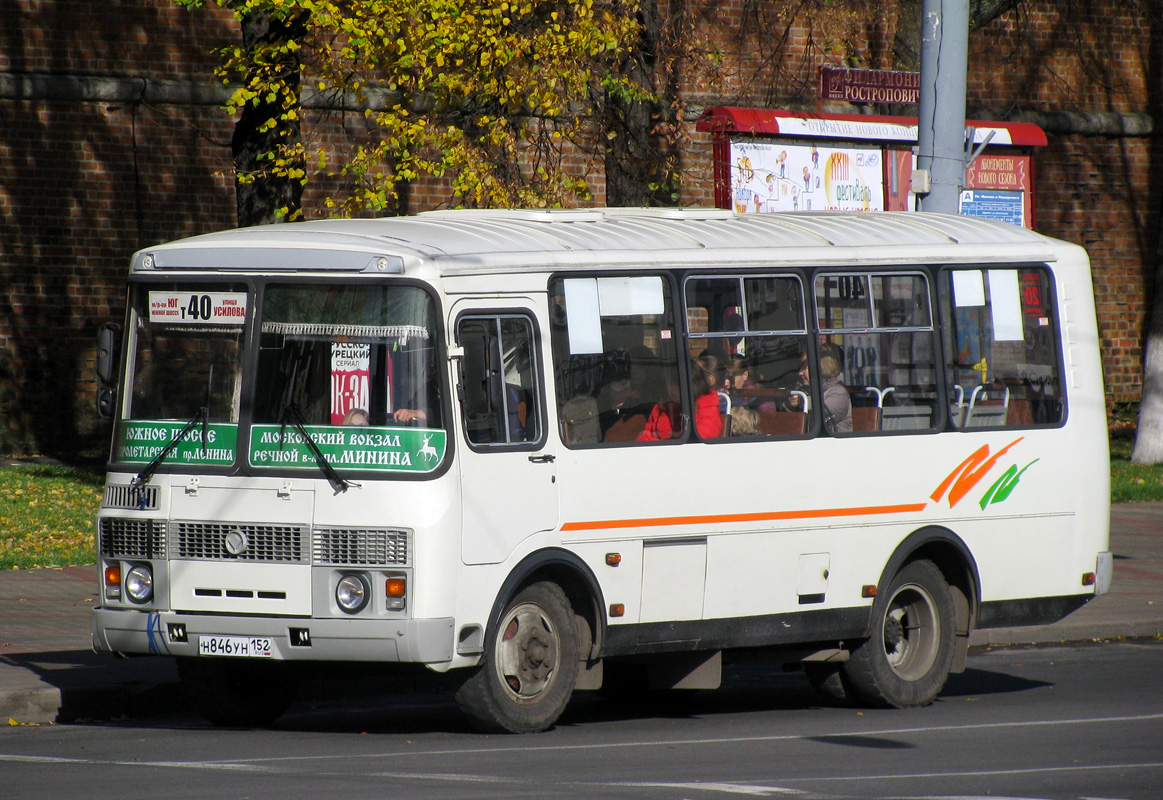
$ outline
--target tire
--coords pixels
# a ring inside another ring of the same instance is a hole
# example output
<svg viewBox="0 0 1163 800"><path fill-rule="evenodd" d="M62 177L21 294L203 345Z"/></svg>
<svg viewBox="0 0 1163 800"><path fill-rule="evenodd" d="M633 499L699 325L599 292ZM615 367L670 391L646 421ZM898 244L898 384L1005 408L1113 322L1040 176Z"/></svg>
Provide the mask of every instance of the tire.
<svg viewBox="0 0 1163 800"><path fill-rule="evenodd" d="M899 708L926 705L932 702L942 690L948 677L953 659L955 611L950 589L939 569L931 561L916 561L906 565L891 581L887 591L876 601L873 611L873 635L850 650L851 656L839 673L845 688L854 692L859 699L872 706Z"/></svg>
<svg viewBox="0 0 1163 800"><path fill-rule="evenodd" d="M579 639L574 612L562 590L554 583L542 582L525 587L507 605L496 631L491 632L481 664L459 689L456 698L462 710L477 729L487 732L533 733L550 727L565 709L575 687L579 666Z"/></svg>
<svg viewBox="0 0 1163 800"><path fill-rule="evenodd" d="M841 672L844 665L840 663L818 662L805 662L802 666L810 686L831 705L849 707L853 705L853 699L845 684Z"/></svg>
<svg viewBox="0 0 1163 800"><path fill-rule="evenodd" d="M294 700L298 687L298 681L283 664L228 660L219 658L185 657L178 659L178 672L185 695L192 708L212 724L223 727L267 727L281 716Z"/></svg>

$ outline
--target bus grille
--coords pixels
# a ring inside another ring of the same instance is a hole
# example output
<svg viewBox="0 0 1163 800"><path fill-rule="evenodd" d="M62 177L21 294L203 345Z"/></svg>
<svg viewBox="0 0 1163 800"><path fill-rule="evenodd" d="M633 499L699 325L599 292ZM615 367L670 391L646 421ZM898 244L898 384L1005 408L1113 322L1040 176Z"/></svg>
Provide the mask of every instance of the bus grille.
<svg viewBox="0 0 1163 800"><path fill-rule="evenodd" d="M144 519L129 519L105 517L99 521L99 551L104 556L119 558L160 558L164 556L165 548L165 532L164 523L156 520Z"/></svg>
<svg viewBox="0 0 1163 800"><path fill-rule="evenodd" d="M402 530L354 528L315 528L313 536L313 560L315 564L336 565L382 565L405 566L409 560L408 533Z"/></svg>
<svg viewBox="0 0 1163 800"><path fill-rule="evenodd" d="M291 563L306 563L306 526L186 521L172 521L170 525L169 552L170 559L230 560ZM237 552L228 549L228 536L233 531L242 535L231 537L231 545Z"/></svg>
<svg viewBox="0 0 1163 800"><path fill-rule="evenodd" d="M128 485L106 485L104 491L102 507L131 510L157 510L158 491L156 486L149 486L134 488Z"/></svg>

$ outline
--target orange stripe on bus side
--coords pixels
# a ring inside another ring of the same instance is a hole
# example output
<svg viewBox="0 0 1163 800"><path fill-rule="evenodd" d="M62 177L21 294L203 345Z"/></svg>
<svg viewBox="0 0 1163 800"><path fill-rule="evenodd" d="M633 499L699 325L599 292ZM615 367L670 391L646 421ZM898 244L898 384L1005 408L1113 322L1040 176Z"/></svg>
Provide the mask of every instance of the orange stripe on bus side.
<svg viewBox="0 0 1163 800"><path fill-rule="evenodd" d="M926 503L880 506L737 514L617 520L605 520L564 523L562 531L572 531L681 525L697 525L782 520L808 519L920 512L926 507Z"/></svg>

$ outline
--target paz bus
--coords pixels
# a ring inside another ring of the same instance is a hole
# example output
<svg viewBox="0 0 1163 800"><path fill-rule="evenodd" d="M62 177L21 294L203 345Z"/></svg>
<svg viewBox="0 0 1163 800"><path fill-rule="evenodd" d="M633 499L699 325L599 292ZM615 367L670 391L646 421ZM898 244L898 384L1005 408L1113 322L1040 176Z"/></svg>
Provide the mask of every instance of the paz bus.
<svg viewBox="0 0 1163 800"><path fill-rule="evenodd" d="M224 231L145 248L132 257L125 321L98 332L98 408L114 422L107 480L97 522L101 597L91 619L97 650L175 658L183 684L199 712L221 725L270 724L288 708L302 672L365 664L377 675L406 664L459 675L457 700L472 723L483 730L531 732L552 726L576 690L716 688L726 664L752 658L801 667L811 684L832 697L889 708L928 704L964 664L973 630L1053 622L1107 590L1112 571L1104 397L1088 258L1081 248L1001 222L925 213L801 213L741 216L720 209L455 210L376 220L330 220Z"/></svg>

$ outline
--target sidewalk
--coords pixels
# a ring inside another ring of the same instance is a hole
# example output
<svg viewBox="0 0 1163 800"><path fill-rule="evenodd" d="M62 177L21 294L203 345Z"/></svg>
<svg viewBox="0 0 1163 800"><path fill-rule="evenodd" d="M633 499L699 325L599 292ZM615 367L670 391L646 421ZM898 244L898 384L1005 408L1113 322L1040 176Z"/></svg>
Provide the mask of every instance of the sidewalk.
<svg viewBox="0 0 1163 800"><path fill-rule="evenodd" d="M139 717L169 712L182 706L173 659L164 658L117 659L91 650L90 614L97 598L97 571L95 565L57 570L19 570L0 573L0 724L9 719L19 723L67 722L85 718ZM975 646L1163 636L1163 503L1121 504L1112 508L1111 544L1114 555L1114 578L1111 592L1097 599L1052 626L976 631L970 641Z"/></svg>

